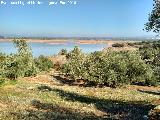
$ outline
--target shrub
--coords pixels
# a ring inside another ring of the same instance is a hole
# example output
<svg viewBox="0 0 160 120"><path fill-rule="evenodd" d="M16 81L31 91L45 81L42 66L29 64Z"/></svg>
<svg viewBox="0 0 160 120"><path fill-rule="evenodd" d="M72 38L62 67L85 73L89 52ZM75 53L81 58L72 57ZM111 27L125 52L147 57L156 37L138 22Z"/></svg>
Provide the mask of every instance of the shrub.
<svg viewBox="0 0 160 120"><path fill-rule="evenodd" d="M155 76L160 83L160 53L154 58L152 66L155 74Z"/></svg>
<svg viewBox="0 0 160 120"><path fill-rule="evenodd" d="M3 73L4 76L10 79L15 79L20 76L24 76L25 73L23 69L23 65L22 65L20 60L17 56L13 55L11 55L7 57L5 61L5 65Z"/></svg>
<svg viewBox="0 0 160 120"><path fill-rule="evenodd" d="M99 83L105 83L109 85L110 86L117 86L121 84L126 84L136 82L145 82L146 79L151 79L152 74L150 77L148 74L147 74L149 70L151 70L143 60L142 61L140 55L137 54L139 53L129 52L109 52L111 53L107 53L101 56L99 56L99 61L94 53L92 56L92 58L90 58L92 61L92 67L91 65L89 69L88 67L90 77L92 71L92 77L93 76L95 77L87 80L94 80ZM96 77L98 79L98 81L95 79ZM97 75L94 75L93 74L97 73ZM94 59L95 58L97 59Z"/></svg>
<svg viewBox="0 0 160 120"><path fill-rule="evenodd" d="M42 55L38 57L39 58L34 59L35 64L37 68L41 71L47 71L51 68L53 68L53 62L49 59L46 57Z"/></svg>
<svg viewBox="0 0 160 120"><path fill-rule="evenodd" d="M70 56L70 59L68 59L68 63L64 65L64 70L66 70L62 72L66 73L69 76L75 79L83 79L89 82L96 84L106 84L106 85L114 87L125 84L130 84L138 82L143 82L148 84L152 84L153 83L152 79L154 74L153 75L153 71L150 66L145 63L141 58L140 54L138 52L128 51L123 52L109 51L107 53L99 52L95 52L90 54L85 57L80 53L74 51L75 54Z"/></svg>
<svg viewBox="0 0 160 120"><path fill-rule="evenodd" d="M103 75L102 71L103 72L102 70L105 65L104 62L105 64L104 55L103 57L102 52L95 52L91 54L87 56L87 57L84 63L85 71L83 75L83 77L84 79L89 81L90 82L97 84L100 83L104 83Z"/></svg>
<svg viewBox="0 0 160 120"><path fill-rule="evenodd" d="M158 53L158 50L156 49L154 49L150 47L144 48L146 47L142 47L139 49L142 59L145 60L149 60L153 61L153 60Z"/></svg>
<svg viewBox="0 0 160 120"><path fill-rule="evenodd" d="M5 65L5 62L4 62L6 58L6 55L2 53L0 53L0 76L4 75L3 74L4 69Z"/></svg>
<svg viewBox="0 0 160 120"><path fill-rule="evenodd" d="M160 41L150 41L146 42L142 42L141 44L143 45L139 50L141 54L143 60L145 60L147 64L151 64L149 65L151 66L153 71L154 71L154 76L152 84L154 83L156 84L155 80L156 81L160 81Z"/></svg>
<svg viewBox="0 0 160 120"><path fill-rule="evenodd" d="M1 75L0 78L0 87L4 84L5 80L4 77L3 79Z"/></svg>
<svg viewBox="0 0 160 120"><path fill-rule="evenodd" d="M68 75L72 78L77 79L81 79L83 75L84 70L82 69L84 69L83 65L85 57L85 56L81 51L79 48L79 47L76 46L68 55L69 55L68 58L67 62L68 60L68 62L62 66L62 72L66 74L67 75Z"/></svg>
<svg viewBox="0 0 160 120"><path fill-rule="evenodd" d="M60 71L62 66L64 65L61 63L62 62L56 61L54 65L54 69L58 71Z"/></svg>
<svg viewBox="0 0 160 120"><path fill-rule="evenodd" d="M34 59L32 54L31 49L25 40L14 40L14 44L17 49L18 52L15 54L6 55L1 53L0 56L0 76L4 77L2 78L16 79L18 77L23 77L34 76L40 71L48 71L51 67L52 69L53 65L52 61L47 58L48 57L42 56L37 57L39 58Z"/></svg>
<svg viewBox="0 0 160 120"><path fill-rule="evenodd" d="M111 46L113 47L124 47L125 46L124 43L116 43Z"/></svg>
<svg viewBox="0 0 160 120"><path fill-rule="evenodd" d="M14 44L18 51L16 54L4 55L0 55L1 57L0 56L1 61L0 59L1 71L0 69L1 73L0 74L4 77L11 79L16 79L18 77L22 77L29 76L37 74L37 69L35 65L31 51L31 50L25 40L14 40Z"/></svg>
<svg viewBox="0 0 160 120"><path fill-rule="evenodd" d="M38 72L33 60L31 56L31 59L29 56L19 55L10 55L10 56L6 58L5 62L4 73L3 71L4 76L10 79L16 79L18 77L26 77L34 75L38 74L36 73Z"/></svg>
<svg viewBox="0 0 160 120"><path fill-rule="evenodd" d="M61 49L61 51L57 54L62 55L67 55L67 53L68 53L66 49Z"/></svg>
<svg viewBox="0 0 160 120"><path fill-rule="evenodd" d="M14 44L17 49L17 53L15 54L6 55L1 53L0 56L0 76L4 77L2 78L16 79L18 77L26 77L35 75L40 71L48 71L51 67L52 69L53 65L52 61L47 58L48 57L42 56L37 57L39 58L34 59L32 54L31 49L25 40L14 40Z"/></svg>
<svg viewBox="0 0 160 120"><path fill-rule="evenodd" d="M132 47L135 46L135 43L128 42L127 45Z"/></svg>

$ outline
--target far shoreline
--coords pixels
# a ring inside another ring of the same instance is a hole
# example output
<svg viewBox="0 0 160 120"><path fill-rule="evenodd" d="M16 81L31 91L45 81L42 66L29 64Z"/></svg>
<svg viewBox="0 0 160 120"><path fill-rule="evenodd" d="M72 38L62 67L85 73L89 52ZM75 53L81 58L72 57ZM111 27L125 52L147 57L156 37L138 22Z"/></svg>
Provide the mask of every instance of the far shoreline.
<svg viewBox="0 0 160 120"><path fill-rule="evenodd" d="M109 46L113 45L111 44L126 42L134 42L136 41L132 41L130 40L131 41L116 40L106 40L102 39L104 40L99 39L95 40L94 39L92 40L93 39L88 40L78 39L44 39L46 40L38 39L23 39L25 40L29 43L43 43L53 45L59 45L63 44L74 43L78 45L84 44L88 45L86 44L107 44ZM11 42L14 40L12 39L0 39L0 43L3 42Z"/></svg>

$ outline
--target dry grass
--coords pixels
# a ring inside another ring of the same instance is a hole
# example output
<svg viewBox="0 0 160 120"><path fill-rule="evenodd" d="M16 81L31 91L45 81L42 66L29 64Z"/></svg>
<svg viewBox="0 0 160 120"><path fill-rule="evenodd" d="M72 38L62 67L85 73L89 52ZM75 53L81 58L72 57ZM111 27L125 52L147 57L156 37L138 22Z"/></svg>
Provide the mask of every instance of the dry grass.
<svg viewBox="0 0 160 120"><path fill-rule="evenodd" d="M50 73L39 75L36 77L25 78L21 78L16 82L10 82L0 87L0 119L5 120L19 120L23 119L32 120L37 120L42 119L40 120L69 119L123 119L121 120L128 119L134 119L132 120L142 119L144 115L148 114L149 110L159 103L152 101L159 101L160 95L152 93L143 92L137 90L160 91L159 87L151 88L153 87L127 86L123 88L117 88L115 89L107 87L102 88L90 87L81 87L74 85L66 84L61 82L61 79L56 79L53 75L54 72L50 72Z"/></svg>
<svg viewBox="0 0 160 120"><path fill-rule="evenodd" d="M127 44L129 43L133 43L133 41L124 42L123 40L123 42L121 41L117 42L114 43L114 41L111 45L110 43L110 46L106 47L108 48L103 49L104 52L111 51L134 51L138 50L138 47L134 46L131 46ZM116 43L124 45L123 47L113 47L112 45L115 44L116 44Z"/></svg>

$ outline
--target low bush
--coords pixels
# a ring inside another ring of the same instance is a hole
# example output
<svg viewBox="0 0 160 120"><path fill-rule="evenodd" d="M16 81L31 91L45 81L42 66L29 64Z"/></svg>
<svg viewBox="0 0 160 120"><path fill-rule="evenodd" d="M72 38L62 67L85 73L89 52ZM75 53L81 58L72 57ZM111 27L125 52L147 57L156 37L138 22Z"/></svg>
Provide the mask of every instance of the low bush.
<svg viewBox="0 0 160 120"><path fill-rule="evenodd" d="M155 76L158 80L160 83L160 52L153 60L152 67L154 71L155 75Z"/></svg>
<svg viewBox="0 0 160 120"><path fill-rule="evenodd" d="M96 53L92 54L87 63L88 63L89 68L88 69L88 75L87 79L90 81L92 81L103 84L107 84L109 86L118 86L124 84L130 84L136 82L146 82L147 79L151 79L153 75L152 73L153 73L152 69L143 61L138 53L130 52L107 52L109 53L102 54L100 55Z"/></svg>
<svg viewBox="0 0 160 120"><path fill-rule="evenodd" d="M16 79L18 77L25 77L30 76L38 74L36 73L38 72L36 67L32 59L33 58L31 58L27 56L26 57L19 55L11 55L7 57L4 62L5 62L5 64L3 68L3 76L8 78L11 79Z"/></svg>
<svg viewBox="0 0 160 120"><path fill-rule="evenodd" d="M141 43L140 42L141 46L139 49L142 59L145 60L146 63L149 64L154 72L154 79L156 79L156 81L160 82L160 41L150 41L146 42L142 42ZM153 81L152 83L154 83Z"/></svg>
<svg viewBox="0 0 160 120"><path fill-rule="evenodd" d="M124 47L125 46L124 43L116 43L111 46L113 47Z"/></svg>
<svg viewBox="0 0 160 120"><path fill-rule="evenodd" d="M155 78L153 83L154 73L154 72L151 67L142 60L140 55L138 52L134 51L127 51L123 52L109 51L107 53L99 52L95 52L90 54L86 56L82 53L79 50L79 53L76 47L71 53L70 58L69 58L67 63L63 66L62 72L66 75L72 77L70 78L78 79L82 79L97 85L97 84L101 84L114 87L119 86L125 84L132 84L138 82L142 82L146 84L147 85L153 85L156 83Z"/></svg>
<svg viewBox="0 0 160 120"><path fill-rule="evenodd" d="M132 47L135 46L135 43L129 42L128 41L127 45Z"/></svg>
<svg viewBox="0 0 160 120"><path fill-rule="evenodd" d="M0 78L0 87L4 84L5 80L4 77L3 79L1 75Z"/></svg>
<svg viewBox="0 0 160 120"><path fill-rule="evenodd" d="M70 76L71 78L78 79L82 79L83 74L85 71L83 66L84 62L85 56L81 51L79 48L79 47L76 46L68 55L67 60L68 61L66 65L65 63L62 67L62 73L66 73L65 74Z"/></svg>
<svg viewBox="0 0 160 120"><path fill-rule="evenodd" d="M40 71L46 71L53 67L53 63L47 58L43 56L38 57L40 58L34 59L34 58L32 54L31 49L25 40L14 40L14 44L17 49L17 53L8 55L2 54L0 54L0 76L4 77L2 78L14 79L14 80L18 77L23 77L34 76Z"/></svg>
<svg viewBox="0 0 160 120"><path fill-rule="evenodd" d="M21 40L14 40L14 44L18 51L16 54L5 55L5 57L3 54L3 58L1 55L1 59L3 59L3 62L0 63L2 67L1 68L1 75L4 77L11 79L16 79L18 77L24 77L33 75L37 74L37 70L35 64L33 60L33 56L32 55L31 50L26 42L27 41Z"/></svg>
<svg viewBox="0 0 160 120"><path fill-rule="evenodd" d="M66 49L61 49L61 51L57 54L62 55L67 55L68 53Z"/></svg>
<svg viewBox="0 0 160 120"><path fill-rule="evenodd" d="M42 55L38 57L39 58L34 59L35 64L37 68L41 71L47 71L51 68L53 68L53 62L49 59L46 57Z"/></svg>
<svg viewBox="0 0 160 120"><path fill-rule="evenodd" d="M60 71L62 66L64 65L60 62L58 61L57 60L54 64L54 69L58 71Z"/></svg>

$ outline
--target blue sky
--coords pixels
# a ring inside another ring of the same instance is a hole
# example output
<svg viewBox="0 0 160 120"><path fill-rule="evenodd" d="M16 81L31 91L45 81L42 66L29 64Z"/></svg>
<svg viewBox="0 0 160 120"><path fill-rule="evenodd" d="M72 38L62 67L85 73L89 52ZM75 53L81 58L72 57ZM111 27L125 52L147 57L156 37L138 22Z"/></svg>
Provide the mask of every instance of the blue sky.
<svg viewBox="0 0 160 120"><path fill-rule="evenodd" d="M0 4L0 35L6 35L37 36L50 36L48 37L55 36L90 36L113 37L128 37L147 36L154 35L152 32L148 33L142 30L144 27L144 25L147 21L148 15L152 9L153 5L153 0L78 0L78 5L56 5L48 6L48 0L38 0L45 3L41 5L10 5L11 4L4 5ZM2 0L8 2L13 1L17 1L15 0ZM59 0L49 0L52 1L61 1ZM25 2L29 0L20 0ZM62 0L67 1L69 0Z"/></svg>

